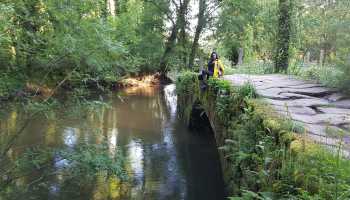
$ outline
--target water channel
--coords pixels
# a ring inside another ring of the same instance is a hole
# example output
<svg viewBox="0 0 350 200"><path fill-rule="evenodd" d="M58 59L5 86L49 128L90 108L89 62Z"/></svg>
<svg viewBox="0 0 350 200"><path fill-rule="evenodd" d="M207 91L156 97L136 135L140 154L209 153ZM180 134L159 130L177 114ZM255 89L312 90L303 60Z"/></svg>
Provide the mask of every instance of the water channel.
<svg viewBox="0 0 350 200"><path fill-rule="evenodd" d="M125 167L129 176L128 183L101 180L97 178L87 183L62 185L64 179L60 173L52 173L43 186L30 188L25 197L18 196L14 199L113 199L126 200L130 199L163 200L219 200L224 199L224 187L218 153L213 135L197 132L189 131L187 127L177 114L177 101L173 84L162 87L129 88L105 97L103 101L109 105L97 113L79 117L67 114L64 107L56 110L54 120L46 116L36 116L25 129L8 153L8 159L14 161L24 152L33 147L46 147L62 149L67 149L73 151L81 144L99 144L106 141L111 154L119 147L125 158ZM18 128L23 118L18 107L14 106L1 116L0 129L5 135ZM41 176L44 170L38 170L30 173L29 177L19 179L17 184L31 184L35 178ZM53 171L59 171L60 167L68 164L58 158L54 158L49 168Z"/></svg>

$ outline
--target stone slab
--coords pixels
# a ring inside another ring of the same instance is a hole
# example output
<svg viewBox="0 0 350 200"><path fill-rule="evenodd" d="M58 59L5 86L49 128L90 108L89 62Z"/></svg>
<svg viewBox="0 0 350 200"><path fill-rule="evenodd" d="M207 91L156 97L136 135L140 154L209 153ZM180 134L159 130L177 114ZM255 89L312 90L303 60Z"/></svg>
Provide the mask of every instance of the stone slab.
<svg viewBox="0 0 350 200"><path fill-rule="evenodd" d="M318 142L336 146L339 142L336 136L337 132L344 132L348 133L350 129L350 99L333 88L328 88L316 83L309 81L304 81L292 76L276 74L266 75L256 75L237 74L224 76L224 79L229 80L234 86L239 86L249 82L255 86L258 94L280 114L285 117L291 118L291 120L297 121L303 123L311 138ZM333 130L336 134L327 134L328 130ZM350 147L350 132L347 141Z"/></svg>

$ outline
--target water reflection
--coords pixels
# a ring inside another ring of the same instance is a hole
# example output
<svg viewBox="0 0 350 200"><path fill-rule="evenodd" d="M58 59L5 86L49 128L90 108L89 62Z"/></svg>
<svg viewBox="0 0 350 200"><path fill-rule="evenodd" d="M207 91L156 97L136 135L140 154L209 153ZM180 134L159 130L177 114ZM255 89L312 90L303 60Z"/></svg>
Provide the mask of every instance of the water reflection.
<svg viewBox="0 0 350 200"><path fill-rule="evenodd" d="M204 136L194 133L190 133L185 125L177 118L177 99L174 85L169 85L163 88L129 88L115 95L106 101L112 106L102 109L97 113L90 113L84 117L74 118L60 115L58 110L59 120L46 120L40 117L26 129L24 136L18 140L15 149L16 155L20 154L19 147L24 148L35 145L44 145L62 148L72 151L82 143L87 144L99 144L104 143L108 145L108 151L113 159L116 154L116 150L121 149L126 159L126 168L131 178L130 183L123 183L113 177L107 179L98 176L94 181L87 182L78 188L65 186L63 173L57 173L49 180L48 189L33 194L45 199L48 195L52 199L115 199L119 200L136 199L166 199L173 200L186 199L190 200L201 199L223 199L223 184L220 166L213 135ZM16 112L9 115L6 123L0 122L0 129L10 128L17 124L21 116ZM58 172L68 167L70 163L57 155L53 160L52 168Z"/></svg>
<svg viewBox="0 0 350 200"><path fill-rule="evenodd" d="M71 148L72 148L77 144L79 135L79 130L75 128L68 127L63 130L63 136L64 144Z"/></svg>
<svg viewBox="0 0 350 200"><path fill-rule="evenodd" d="M143 167L144 153L141 143L134 140L133 140L127 145L128 151L128 161L132 170L134 181L135 179L135 185L137 190L142 190L143 183L144 177L144 171Z"/></svg>
<svg viewBox="0 0 350 200"><path fill-rule="evenodd" d="M118 134L118 130L117 128L113 128L110 133L109 136L109 143L108 143L110 154L111 152L112 156L116 156L115 155L117 148L117 142Z"/></svg>
<svg viewBox="0 0 350 200"><path fill-rule="evenodd" d="M174 84L169 85L165 86L164 91L164 96L166 103L166 104L170 111L172 117L174 117L176 115L177 103L177 98L175 90L176 89Z"/></svg>

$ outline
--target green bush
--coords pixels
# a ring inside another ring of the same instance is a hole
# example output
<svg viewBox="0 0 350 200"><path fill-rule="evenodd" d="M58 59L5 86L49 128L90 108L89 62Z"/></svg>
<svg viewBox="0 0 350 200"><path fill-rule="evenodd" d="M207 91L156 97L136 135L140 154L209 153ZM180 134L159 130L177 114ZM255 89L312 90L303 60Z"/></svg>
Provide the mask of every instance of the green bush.
<svg viewBox="0 0 350 200"><path fill-rule="evenodd" d="M249 98L256 98L258 96L257 92L255 88L252 84L253 83L247 82L248 83L243 83L245 84L237 88L238 95L240 95L240 97L251 99Z"/></svg>
<svg viewBox="0 0 350 200"><path fill-rule="evenodd" d="M17 92L21 92L19 91L23 89L25 82L21 78L17 76L17 77L7 73L3 73L1 74L0 75L0 97L7 98L14 95Z"/></svg>
<svg viewBox="0 0 350 200"><path fill-rule="evenodd" d="M272 62L268 62L268 61L266 62L256 62L246 63L242 65L238 66L235 67L238 67L234 69L234 73L243 74L269 74L274 73L274 65Z"/></svg>
<svg viewBox="0 0 350 200"><path fill-rule="evenodd" d="M308 80L315 81L330 87L340 87L341 85L342 80L344 77L344 73L338 68L337 68L333 66L327 66L311 65L309 66L300 68L298 73L296 75Z"/></svg>
<svg viewBox="0 0 350 200"><path fill-rule="evenodd" d="M199 84L198 78L198 74L190 71L182 71L178 76L176 80L176 92L179 94L190 94L193 92L197 91L197 88Z"/></svg>

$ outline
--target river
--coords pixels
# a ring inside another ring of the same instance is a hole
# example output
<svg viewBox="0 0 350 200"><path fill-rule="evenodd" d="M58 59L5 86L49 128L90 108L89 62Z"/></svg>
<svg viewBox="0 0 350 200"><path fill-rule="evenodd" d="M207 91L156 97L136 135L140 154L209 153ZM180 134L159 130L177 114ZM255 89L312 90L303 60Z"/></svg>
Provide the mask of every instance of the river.
<svg viewBox="0 0 350 200"><path fill-rule="evenodd" d="M63 186L62 175L58 173L53 173L46 178L45 184L30 188L23 196L7 196L5 198L22 199L109 199L126 200L130 199L163 200L219 200L224 199L224 187L218 153L213 135L189 131L187 127L177 114L177 101L174 93L175 85L169 85L162 87L128 88L100 99L109 105L97 113L79 117L73 115L80 107L72 110L63 114L64 107L55 110L53 119L46 116L36 116L17 139L8 154L8 159L13 162L27 150L34 147L45 147L74 150L81 144L99 144L105 141L112 155L116 148L120 148L125 160L126 170L129 176L128 183L107 181L96 178L87 183L83 182L77 185ZM16 130L23 119L17 106L12 106L3 114L0 124L0 131L8 134L12 131ZM45 171L41 169L30 173L29 177L18 179L17 184L32 184L36 177L40 177ZM49 169L54 172L67 163L54 157ZM0 136L0 141L5 141L4 136ZM86 105L83 109L89 109Z"/></svg>

